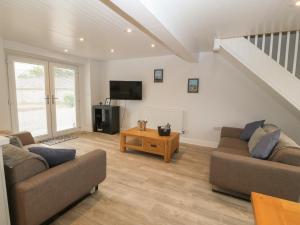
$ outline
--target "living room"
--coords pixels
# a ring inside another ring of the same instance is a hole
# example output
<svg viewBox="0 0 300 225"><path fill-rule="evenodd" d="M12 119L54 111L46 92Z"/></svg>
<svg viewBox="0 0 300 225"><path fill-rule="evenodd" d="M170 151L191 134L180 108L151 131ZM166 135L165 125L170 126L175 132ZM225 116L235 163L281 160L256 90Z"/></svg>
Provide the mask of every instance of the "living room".
<svg viewBox="0 0 300 225"><path fill-rule="evenodd" d="M2 185L0 223L22 225L47 224L213 224L278 224L300 224L300 218L281 209L274 221L262 214L266 208L259 208L262 198L274 200L269 209L276 205L275 201L287 201L296 212L300 212L298 180L300 158L297 152L300 141L299 99L300 75L300 9L298 1L288 0L242 2L234 0L213 3L207 0L195 1L150 1L146 0L118 1L95 0L87 1L13 1L0 1L0 144L3 148L4 161L0 160ZM16 149L7 150L7 136L11 147L17 139L17 145L24 150L23 160L27 159L39 165L29 167L21 163ZM168 136L161 136L158 126L163 126ZM114 124L114 130L109 130L110 123ZM129 85L139 85L139 90ZM110 110L116 110L114 117ZM254 149L261 149L256 154Z"/></svg>

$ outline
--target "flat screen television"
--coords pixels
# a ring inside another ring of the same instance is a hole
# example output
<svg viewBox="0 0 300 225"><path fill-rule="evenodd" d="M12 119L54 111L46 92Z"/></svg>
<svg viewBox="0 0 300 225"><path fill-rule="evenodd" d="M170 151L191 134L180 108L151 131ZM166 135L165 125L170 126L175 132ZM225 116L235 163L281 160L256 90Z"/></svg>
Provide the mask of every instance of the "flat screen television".
<svg viewBox="0 0 300 225"><path fill-rule="evenodd" d="M110 98L116 100L142 100L142 81L110 81Z"/></svg>

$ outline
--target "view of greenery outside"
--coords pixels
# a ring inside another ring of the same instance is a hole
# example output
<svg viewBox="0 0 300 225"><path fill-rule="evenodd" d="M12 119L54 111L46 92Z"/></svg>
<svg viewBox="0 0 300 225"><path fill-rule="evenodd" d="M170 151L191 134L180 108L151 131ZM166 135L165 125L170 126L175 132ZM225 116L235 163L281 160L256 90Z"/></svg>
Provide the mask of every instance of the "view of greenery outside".
<svg viewBox="0 0 300 225"><path fill-rule="evenodd" d="M44 73L44 71L43 67L37 66L29 70L25 71L20 74L19 74L18 78L21 79L25 79L38 77L42 77Z"/></svg>
<svg viewBox="0 0 300 225"><path fill-rule="evenodd" d="M74 108L75 103L75 99L74 94L72 95L65 95L64 98L64 104L72 108L73 106Z"/></svg>

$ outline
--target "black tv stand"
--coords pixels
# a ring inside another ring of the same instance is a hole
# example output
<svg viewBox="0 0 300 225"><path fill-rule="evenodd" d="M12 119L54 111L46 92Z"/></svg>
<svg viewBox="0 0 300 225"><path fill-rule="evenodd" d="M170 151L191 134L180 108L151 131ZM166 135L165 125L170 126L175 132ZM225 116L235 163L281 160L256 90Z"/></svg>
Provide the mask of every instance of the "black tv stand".
<svg viewBox="0 0 300 225"><path fill-rule="evenodd" d="M115 134L120 132L120 115L119 117L120 108L121 107L117 106L99 105L95 105L92 109L93 130L95 132L100 132L110 134Z"/></svg>

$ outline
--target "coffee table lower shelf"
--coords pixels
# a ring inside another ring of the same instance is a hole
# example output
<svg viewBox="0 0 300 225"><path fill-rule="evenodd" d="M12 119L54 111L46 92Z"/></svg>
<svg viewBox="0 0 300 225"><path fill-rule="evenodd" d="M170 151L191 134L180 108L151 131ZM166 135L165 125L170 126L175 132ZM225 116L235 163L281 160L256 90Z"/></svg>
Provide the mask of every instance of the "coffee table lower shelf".
<svg viewBox="0 0 300 225"><path fill-rule="evenodd" d="M172 155L179 150L179 133L173 131L169 137L163 137L158 135L156 130L152 129L148 129L145 131L139 131L136 127L128 130L121 132L120 137L120 152L124 152L129 149L150 153L163 156L165 162L170 162ZM126 142L129 137L131 138L131 141Z"/></svg>

